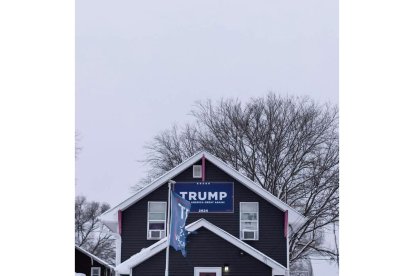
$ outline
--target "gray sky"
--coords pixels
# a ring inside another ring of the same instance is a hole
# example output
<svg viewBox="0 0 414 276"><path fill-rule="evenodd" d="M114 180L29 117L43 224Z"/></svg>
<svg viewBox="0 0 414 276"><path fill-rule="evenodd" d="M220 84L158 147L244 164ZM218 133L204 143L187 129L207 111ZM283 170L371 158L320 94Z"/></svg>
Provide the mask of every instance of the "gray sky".
<svg viewBox="0 0 414 276"><path fill-rule="evenodd" d="M86 195L89 200L105 201L113 205L131 195L130 189L145 173L144 166L136 161L145 158L143 146L158 133L174 124L192 120L188 115L195 101L210 98L214 100L224 97L237 97L243 101L255 96L262 96L271 90L282 94L308 95L319 101L338 102L338 1L326 0L278 1L226 1L220 0L198 1L138 1L76 0L76 128L81 135L80 145L82 149L76 162L76 195Z"/></svg>

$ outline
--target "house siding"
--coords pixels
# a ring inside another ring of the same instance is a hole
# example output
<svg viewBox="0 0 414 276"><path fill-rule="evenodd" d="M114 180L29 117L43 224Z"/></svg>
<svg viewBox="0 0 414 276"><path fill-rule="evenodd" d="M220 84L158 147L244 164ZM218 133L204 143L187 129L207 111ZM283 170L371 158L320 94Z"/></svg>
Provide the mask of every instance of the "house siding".
<svg viewBox="0 0 414 276"><path fill-rule="evenodd" d="M284 213L276 207L271 204L207 160L206 161L206 182L234 182L234 213L190 213L187 220L187 224L203 218L233 235L239 238L239 202L259 202L259 241L244 241L286 267L287 265L287 255L286 240L284 237ZM168 185L165 184L160 187L131 206L123 211L122 228L122 244L121 261L124 261L144 248L148 247L157 241L155 240L147 240L147 207L148 201L167 201L168 193ZM201 180L192 178L192 165L190 167L172 179L177 182L196 182ZM206 257L202 255L188 256L194 259L195 257L197 262L202 262L198 258L202 259ZM202 164L200 161L193 164ZM156 260L148 260L149 263Z"/></svg>
<svg viewBox="0 0 414 276"><path fill-rule="evenodd" d="M101 276L110 276L111 274L111 269L108 267L98 262L92 258L81 251L75 248L75 272L85 274L86 276L90 276L91 274L91 267L100 267L101 269Z"/></svg>
<svg viewBox="0 0 414 276"><path fill-rule="evenodd" d="M204 228L200 228L195 235L193 234L188 237L187 252L187 257L185 258L182 256L180 251L176 252L173 248L170 249L169 276L194 276L194 267L222 267L229 264L230 271L227 273L222 272L224 276L271 276L272 270L270 267L246 253L241 254L241 250L208 230ZM163 276L165 272L166 252L163 250L149 259L140 264L133 269L132 276Z"/></svg>

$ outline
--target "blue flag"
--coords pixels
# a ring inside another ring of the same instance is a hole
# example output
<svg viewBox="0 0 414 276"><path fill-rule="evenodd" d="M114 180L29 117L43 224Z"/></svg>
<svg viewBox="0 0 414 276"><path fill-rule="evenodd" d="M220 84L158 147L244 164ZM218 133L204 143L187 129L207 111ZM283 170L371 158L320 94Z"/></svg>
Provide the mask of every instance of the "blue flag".
<svg viewBox="0 0 414 276"><path fill-rule="evenodd" d="M170 240L170 245L177 251L181 250L184 257L186 257L186 253L185 249L186 243L187 232L185 228L185 223L191 208L191 203L184 199L174 192L171 192L171 217Z"/></svg>

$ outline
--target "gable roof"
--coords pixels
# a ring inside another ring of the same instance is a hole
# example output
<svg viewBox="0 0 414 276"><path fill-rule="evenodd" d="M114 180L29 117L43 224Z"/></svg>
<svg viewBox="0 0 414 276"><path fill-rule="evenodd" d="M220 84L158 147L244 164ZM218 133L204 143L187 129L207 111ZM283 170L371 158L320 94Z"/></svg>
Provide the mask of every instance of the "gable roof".
<svg viewBox="0 0 414 276"><path fill-rule="evenodd" d="M206 220L202 218L190 224L185 227L187 231L192 232L202 227L207 229L228 242L239 248L253 257L267 265L272 268L273 274L280 275L285 275L286 267L244 242L227 232ZM120 274L130 274L132 269L133 268L163 250L167 247L167 236L147 248L142 249L140 252L132 256L119 265L115 267L116 272Z"/></svg>
<svg viewBox="0 0 414 276"><path fill-rule="evenodd" d="M110 268L111 269L115 269L115 267L109 264L105 261L99 258L91 253L80 247L76 245L75 244L75 249L78 250L88 256L93 259L97 262L101 264Z"/></svg>
<svg viewBox="0 0 414 276"><path fill-rule="evenodd" d="M113 232L117 232L118 217L117 213L119 209L122 211L126 209L170 180L198 161L204 156L209 161L229 175L276 207L283 211L288 211L289 213L288 219L291 226L295 228L305 222L307 219L294 209L256 183L251 180L221 160L206 151L200 151L177 166L159 177L149 184L138 191L133 195L121 203L110 209L100 216L100 218L104 224L110 228Z"/></svg>

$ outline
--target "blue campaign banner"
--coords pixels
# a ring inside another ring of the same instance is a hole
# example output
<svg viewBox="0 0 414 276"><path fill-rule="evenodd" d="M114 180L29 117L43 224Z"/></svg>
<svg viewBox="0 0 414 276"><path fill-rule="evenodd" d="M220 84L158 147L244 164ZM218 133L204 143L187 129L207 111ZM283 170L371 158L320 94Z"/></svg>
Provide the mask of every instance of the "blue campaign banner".
<svg viewBox="0 0 414 276"><path fill-rule="evenodd" d="M186 255L185 247L186 243L187 232L185 228L185 223L189 213L191 209L191 205L190 202L184 199L175 193L171 191L171 218L170 239L169 241L171 246L177 251L181 250L183 256L185 257Z"/></svg>
<svg viewBox="0 0 414 276"><path fill-rule="evenodd" d="M207 212L212 213L230 213L234 212L233 200L234 192L234 186L233 182L178 182L174 184L174 191L185 199L191 201L191 213L198 213Z"/></svg>

